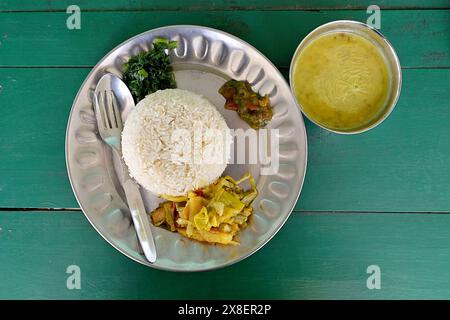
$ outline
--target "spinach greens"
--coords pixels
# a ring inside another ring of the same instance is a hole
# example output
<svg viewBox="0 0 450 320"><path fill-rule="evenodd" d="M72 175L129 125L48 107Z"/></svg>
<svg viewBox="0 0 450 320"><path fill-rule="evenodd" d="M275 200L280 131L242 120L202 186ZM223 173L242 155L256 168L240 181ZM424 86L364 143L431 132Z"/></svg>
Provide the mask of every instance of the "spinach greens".
<svg viewBox="0 0 450 320"><path fill-rule="evenodd" d="M168 40L163 38L156 38L153 42L153 47L150 51L141 53L129 59L129 60L124 66L123 80L128 87L136 103L142 99L147 95L160 90L172 88L176 88L176 83L174 74L170 62L168 51L177 48L177 42Z"/></svg>

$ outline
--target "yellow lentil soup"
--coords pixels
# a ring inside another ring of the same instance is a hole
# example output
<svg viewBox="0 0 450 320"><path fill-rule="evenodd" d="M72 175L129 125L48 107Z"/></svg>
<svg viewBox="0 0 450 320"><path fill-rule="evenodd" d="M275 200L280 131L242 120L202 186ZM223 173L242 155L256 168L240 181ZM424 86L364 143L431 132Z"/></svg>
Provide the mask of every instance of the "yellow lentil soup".
<svg viewBox="0 0 450 320"><path fill-rule="evenodd" d="M318 37L310 42L300 53L295 60L292 75L293 87L295 94L305 113L310 119L327 128L339 131L349 131L364 127L377 120L385 109L390 86L390 80L387 65L379 49L371 42L362 36L347 32L332 32Z"/></svg>

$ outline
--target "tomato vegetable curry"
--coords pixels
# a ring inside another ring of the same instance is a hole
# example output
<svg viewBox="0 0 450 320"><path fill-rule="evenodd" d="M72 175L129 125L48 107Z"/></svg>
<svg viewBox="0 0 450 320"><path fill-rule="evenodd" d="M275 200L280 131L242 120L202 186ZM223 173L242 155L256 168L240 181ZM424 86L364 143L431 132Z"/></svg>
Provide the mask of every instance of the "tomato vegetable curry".
<svg viewBox="0 0 450 320"><path fill-rule="evenodd" d="M262 96L252 90L251 85L246 81L229 80L219 89L219 93L226 99L225 108L229 110L233 110L237 112L240 118L245 121L255 130L265 127L272 118L273 114L268 95Z"/></svg>

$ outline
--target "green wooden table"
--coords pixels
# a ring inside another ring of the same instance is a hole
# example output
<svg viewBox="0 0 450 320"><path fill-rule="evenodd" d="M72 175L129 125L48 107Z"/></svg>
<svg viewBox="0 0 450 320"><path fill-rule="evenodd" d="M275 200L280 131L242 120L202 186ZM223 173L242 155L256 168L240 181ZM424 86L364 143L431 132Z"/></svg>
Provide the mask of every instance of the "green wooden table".
<svg viewBox="0 0 450 320"><path fill-rule="evenodd" d="M183 274L158 271L139 265L120 254L103 240L89 224L80 210L69 185L64 158L65 129L72 102L82 82L93 66L106 52L131 36L156 27L175 24L199 24L221 29L244 39L262 51L286 76L291 56L300 40L312 29L326 22L339 19L368 20L367 7L373 1L359 0L338 1L276 0L189 0L168 2L164 0L71 1L0 0L0 298L124 298L128 299L219 298L319 299L338 298L450 298L450 0L377 1L381 9L381 30L396 48L403 67L403 90L396 109L384 123L370 132L353 136L342 136L329 133L306 121L309 144L308 170L302 194L288 222L272 241L251 257L230 267L205 273ZM81 30L69 30L66 26L67 6L77 4L81 10ZM75 264L81 269L81 290L66 288L67 267ZM381 269L381 289L367 289L368 267L375 265Z"/></svg>

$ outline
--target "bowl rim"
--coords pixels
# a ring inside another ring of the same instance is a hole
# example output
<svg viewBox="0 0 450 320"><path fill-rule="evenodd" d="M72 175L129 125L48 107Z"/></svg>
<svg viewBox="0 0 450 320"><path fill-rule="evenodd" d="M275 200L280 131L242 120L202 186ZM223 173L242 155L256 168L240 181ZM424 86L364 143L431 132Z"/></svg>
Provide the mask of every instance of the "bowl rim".
<svg viewBox="0 0 450 320"><path fill-rule="evenodd" d="M376 127L380 124L391 114L395 107L400 96L402 85L402 73L400 61L396 52L393 46L381 32L365 23L359 21L349 20L336 20L321 25L309 32L301 41L296 48L290 62L289 73L289 83L291 91L297 105L305 117L314 124L326 130L337 134L350 135L362 133L370 130ZM346 24L351 27L358 26L365 28L370 31L374 32L376 36L380 40L385 43L388 51L392 56L392 72L396 74L398 78L398 89L396 90L394 99L386 111L375 121L369 125L357 128L353 130L343 131L329 128L319 123L310 117L303 109L302 105L298 100L293 87L293 75L292 77L294 63L300 51L304 49L303 47L306 42L310 41L312 36L318 31L327 27L341 24Z"/></svg>

